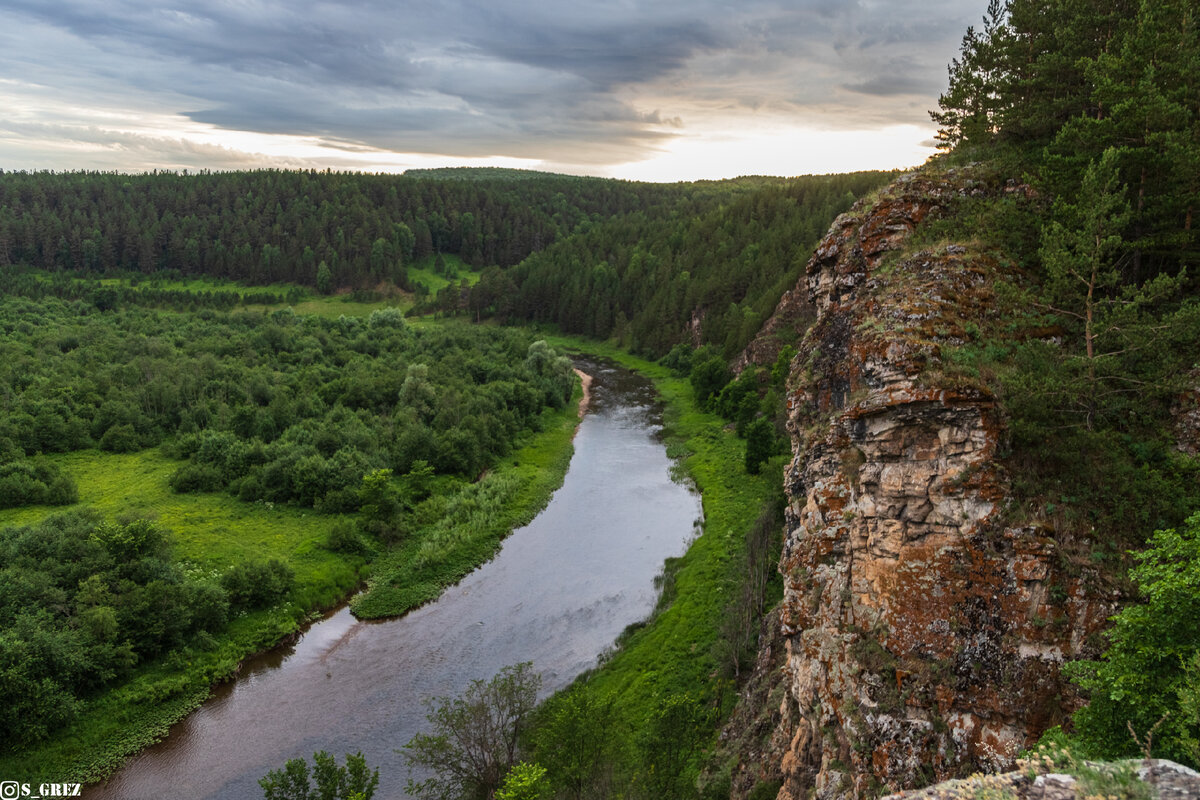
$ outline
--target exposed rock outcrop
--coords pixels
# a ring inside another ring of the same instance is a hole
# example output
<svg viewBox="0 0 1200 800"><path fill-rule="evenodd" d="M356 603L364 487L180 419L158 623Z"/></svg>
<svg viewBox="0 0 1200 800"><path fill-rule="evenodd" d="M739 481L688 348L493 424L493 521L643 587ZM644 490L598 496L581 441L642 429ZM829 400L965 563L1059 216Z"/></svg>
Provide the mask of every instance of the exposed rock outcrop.
<svg viewBox="0 0 1200 800"><path fill-rule="evenodd" d="M1006 438L1004 413L980 381L955 377L941 366L942 349L967 337L972 326L1000 311L993 289L1001 263L967 245L943 244L916 252L908 246L913 230L959 197L991 191L962 173L907 176L839 218L813 255L800 288L819 316L800 345L789 385L789 421L794 457L784 476L789 503L781 568L786 584L780 620L786 644L786 692L775 737L783 750L781 800L872 796L982 770L1010 769L1017 752L1072 710L1077 699L1058 671L1064 659L1080 655L1090 634L1101 628L1113 605L1096 601L1088 566L1074 564L1061 543L1037 527L1003 524L1009 482L997 458Z"/></svg>
<svg viewBox="0 0 1200 800"><path fill-rule="evenodd" d="M1126 781L1143 783L1157 800L1193 800L1200 797L1200 773L1168 760L1151 759L1113 763L1084 763L1081 775L1047 769L1031 762L1023 770L945 782L926 789L909 791L889 796L883 800L977 800L982 797L1008 798L1012 800L1076 800L1081 797L1109 797L1103 791L1106 778L1111 778L1115 785L1123 787Z"/></svg>

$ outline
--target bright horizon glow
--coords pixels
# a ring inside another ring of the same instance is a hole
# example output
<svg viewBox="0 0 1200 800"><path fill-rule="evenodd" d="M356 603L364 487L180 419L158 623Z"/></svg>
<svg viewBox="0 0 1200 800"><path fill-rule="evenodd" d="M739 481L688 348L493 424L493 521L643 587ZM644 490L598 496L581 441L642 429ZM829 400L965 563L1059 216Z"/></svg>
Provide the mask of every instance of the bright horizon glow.
<svg viewBox="0 0 1200 800"><path fill-rule="evenodd" d="M653 182L729 179L744 175L800 175L914 167L935 153L927 110L934 105L962 32L981 9L984 0L896 0L891 3L830 4L824 0L768 0L734 7L712 0L586 3L537 8L527 0L464 0L457 4L424 4L402 15L365 0L294 0L285 16L271 3L201 3L197 0L70 0L59 5L17 0L0 8L0 169L100 171L306 169L391 173L437 167L505 167Z"/></svg>
<svg viewBox="0 0 1200 800"><path fill-rule="evenodd" d="M661 144L649 158L590 169L532 159L501 156L466 158L460 156L398 152L346 145L311 136L274 134L224 129L168 114L135 117L98 109L57 109L57 116L75 116L79 123L61 122L56 127L57 137L42 139L37 150L26 152L20 161L0 164L6 170L59 170L82 169L139 173L155 170L324 169L373 173L401 173L407 170L452 167L498 167L546 171L649 182L679 182L728 179L748 175L792 176L910 168L922 163L937 151L928 144L933 131L913 125L895 125L873 130L818 130L802 126L777 125L767 130L748 134L716 128L698 133L681 133ZM25 144L0 134L0 146ZM13 109L12 97L0 91L0 102Z"/></svg>

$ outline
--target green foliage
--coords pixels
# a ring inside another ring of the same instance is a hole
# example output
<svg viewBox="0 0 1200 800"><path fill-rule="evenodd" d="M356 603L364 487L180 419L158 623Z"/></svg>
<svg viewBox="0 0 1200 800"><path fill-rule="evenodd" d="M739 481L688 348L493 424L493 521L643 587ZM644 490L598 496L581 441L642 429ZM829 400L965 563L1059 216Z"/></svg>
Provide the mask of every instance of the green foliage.
<svg viewBox="0 0 1200 800"><path fill-rule="evenodd" d="M888 173L864 173L779 179L757 178L691 185L687 196L633 213L607 218L528 257L511 272L517 289L511 315L524 320L554 323L563 330L604 340L611 339L632 350L658 356L684 341L711 345L729 360L751 340L774 309L784 291L793 287L812 249L836 215L889 178Z"/></svg>
<svg viewBox="0 0 1200 800"><path fill-rule="evenodd" d="M513 766L506 775L501 785L495 794L496 800L541 800L549 795L547 784L545 779L546 769L537 764L519 762Z"/></svg>
<svg viewBox="0 0 1200 800"><path fill-rule="evenodd" d="M411 331L398 309L375 310L365 319L300 317L286 310L265 314L208 313L182 316L136 308L100 315L58 301L36 304L18 296L0 299L0 325L9 333L0 342L0 354L10 366L0 377L12 407L0 416L0 485L9 486L8 503L71 502L70 481L31 461L25 468L22 453L83 450L97 441L102 451L124 453L160 443L188 462L177 466L170 485L181 494L224 490L244 501L294 502L330 512L354 511L363 476L383 468L404 476L416 462L434 466L435 471L474 477L510 451L516 439L538 425L544 407L563 407L573 385L569 362L553 353L529 356L530 337L518 331L473 329L461 325ZM43 327L71 333L77 344L67 351L40 335ZM400 530L392 514L375 514L381 533Z"/></svg>
<svg viewBox="0 0 1200 800"><path fill-rule="evenodd" d="M251 561L238 563L222 576L221 583L228 595L230 604L235 609L254 609L266 607L284 597L291 590L295 577L294 572L288 565L277 559L271 559L265 562Z"/></svg>
<svg viewBox="0 0 1200 800"><path fill-rule="evenodd" d="M410 766L434 771L434 776L419 782L409 779L406 792L430 800L486 799L494 796L508 771L518 763L519 743L534 710L541 679L528 661L503 669L489 681L474 680L463 694L455 698L433 698L427 716L433 733L415 735L403 748Z"/></svg>
<svg viewBox="0 0 1200 800"><path fill-rule="evenodd" d="M679 798L696 797L695 772L691 767L694 755L702 743L707 741L712 723L709 713L690 695L670 695L658 698L643 728L635 736L640 754L641 770L638 774L638 782L649 796Z"/></svg>
<svg viewBox="0 0 1200 800"><path fill-rule="evenodd" d="M546 766L547 782L559 796L578 800L609 797L615 790L615 772L620 761L627 756L622 750L629 735L622 727L614 696L582 692L567 692L548 700L539 710L532 737L539 764Z"/></svg>
<svg viewBox="0 0 1200 800"><path fill-rule="evenodd" d="M125 675L139 662L180 646L199 633L223 629L227 618L228 599L220 588L188 576L170 555L162 529L142 519L123 525L101 521L89 513L69 512L48 518L37 526L0 528L0 675L0 736L8 747L37 742L72 720L85 696Z"/></svg>
<svg viewBox="0 0 1200 800"><path fill-rule="evenodd" d="M265 800L371 800L377 788L379 780L378 769L370 772L361 753L345 755L345 765L338 766L335 758L325 751L319 751L313 754L313 766L311 770L305 759L289 759L282 770L272 770L259 781Z"/></svg>
<svg viewBox="0 0 1200 800"><path fill-rule="evenodd" d="M19 459L0 464L0 508L17 507L27 505L70 505L78 501L78 492L75 482L56 465L43 459Z"/></svg>
<svg viewBox="0 0 1200 800"><path fill-rule="evenodd" d="M1115 616L1108 636L1110 645L1102 662L1078 662L1070 666L1074 678L1092 694L1089 705L1076 714L1075 722L1079 737L1090 750L1105 756L1136 755L1140 748L1128 729L1130 725L1139 740L1158 724L1153 740L1155 755L1200 767L1200 717L1196 712L1196 688L1200 683L1200 515L1193 515L1182 528L1156 531L1145 551L1135 554L1138 564L1130 572L1144 602L1128 606Z"/></svg>
<svg viewBox="0 0 1200 800"><path fill-rule="evenodd" d="M702 360L694 360L689 379L695 395L697 405L702 409L708 411L714 411L721 392L732 380L733 376L724 359L718 356L712 356Z"/></svg>
<svg viewBox="0 0 1200 800"><path fill-rule="evenodd" d="M768 420L759 418L750 423L746 430L746 450L744 464L748 474L758 474L763 464L775 453L775 437L774 428Z"/></svg>

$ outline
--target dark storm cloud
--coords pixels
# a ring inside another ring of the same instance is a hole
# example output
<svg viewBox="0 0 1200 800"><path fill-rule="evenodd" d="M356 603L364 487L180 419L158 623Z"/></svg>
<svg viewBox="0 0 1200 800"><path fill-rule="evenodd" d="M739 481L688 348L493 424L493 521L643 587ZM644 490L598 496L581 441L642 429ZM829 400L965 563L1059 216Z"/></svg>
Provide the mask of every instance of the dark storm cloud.
<svg viewBox="0 0 1200 800"><path fill-rule="evenodd" d="M385 2L374 0L173 0L0 0L0 27L12 32L0 38L0 78L46 85L86 102L91 95L119 96L122 90L176 104L175 110L197 121L240 130L320 136L347 146L459 155L507 155L584 162L611 157L635 159L688 124L690 116L716 108L773 109L846 127L920 120L944 83L946 66L965 27L981 13L980 0L826 2L822 0L749 0L735 5L721 0L611 0L553 5L527 0L472 0Z"/></svg>

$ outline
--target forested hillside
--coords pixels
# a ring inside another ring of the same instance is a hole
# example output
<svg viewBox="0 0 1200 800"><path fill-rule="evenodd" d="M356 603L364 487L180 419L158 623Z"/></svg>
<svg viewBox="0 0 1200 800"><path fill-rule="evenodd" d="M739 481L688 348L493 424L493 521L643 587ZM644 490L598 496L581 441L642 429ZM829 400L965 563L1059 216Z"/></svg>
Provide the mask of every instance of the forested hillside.
<svg viewBox="0 0 1200 800"><path fill-rule="evenodd" d="M178 270L181 274L224 277L256 284L287 281L328 289L369 285L388 280L404 286L405 266L413 259L437 252L457 254L472 266L509 266L576 229L582 222L639 210L684 196L684 187L539 174L515 179L505 173L485 179L417 179L399 176L303 171L258 171L235 173L121 175L108 173L0 172L0 267L22 263L45 269L94 272Z"/></svg>
<svg viewBox="0 0 1200 800"><path fill-rule="evenodd" d="M602 339L613 337L632 350L660 356L677 344L711 344L731 359L758 331L785 289L793 285L812 249L833 218L890 177L888 173L866 172L835 176L810 176L762 186L756 191L709 208L666 206L622 216L593 226L526 259L511 273L515 290L510 316L520 319L553 322L565 330Z"/></svg>

